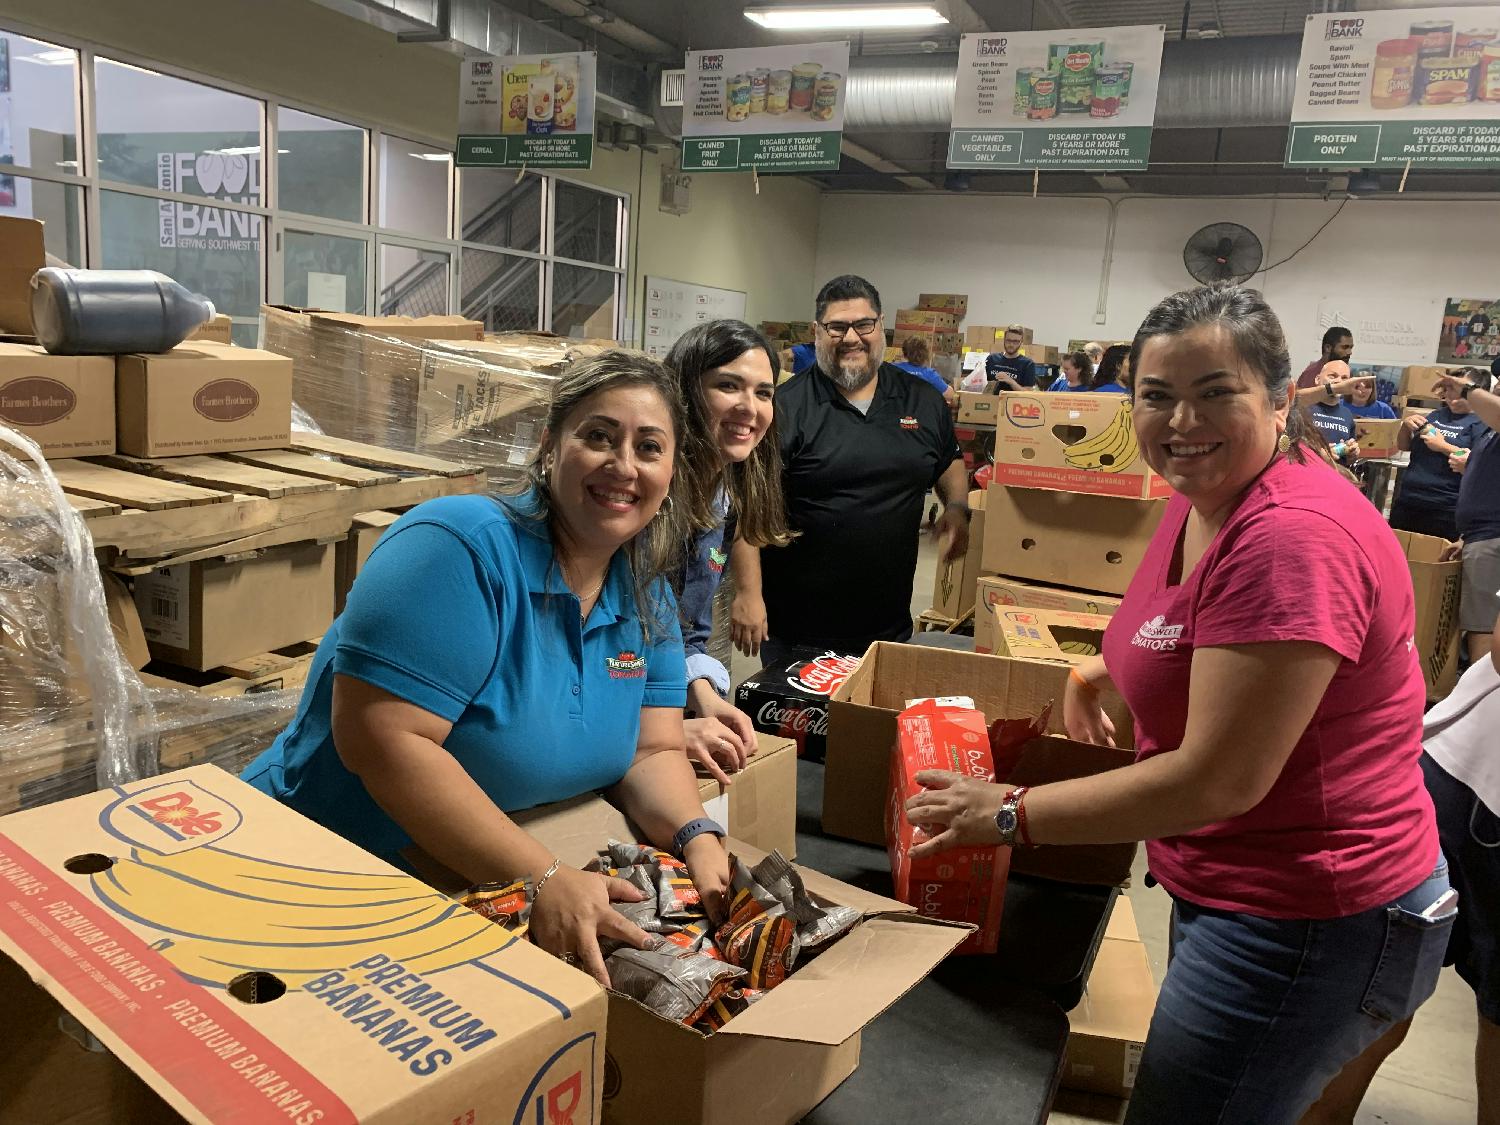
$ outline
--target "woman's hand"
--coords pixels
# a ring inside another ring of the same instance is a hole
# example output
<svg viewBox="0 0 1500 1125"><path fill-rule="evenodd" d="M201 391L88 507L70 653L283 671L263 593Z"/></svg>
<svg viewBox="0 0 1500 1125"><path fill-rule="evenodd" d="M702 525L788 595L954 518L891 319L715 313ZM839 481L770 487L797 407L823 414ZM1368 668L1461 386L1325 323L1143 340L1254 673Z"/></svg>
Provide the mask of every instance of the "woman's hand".
<svg viewBox="0 0 1500 1125"><path fill-rule="evenodd" d="M1450 453L1448 459L1448 466L1451 472L1461 474L1465 472L1468 464L1470 453L1468 449L1459 449Z"/></svg>
<svg viewBox="0 0 1500 1125"><path fill-rule="evenodd" d="M1063 712L1064 727L1070 739L1096 745L1116 747L1114 723L1102 706L1097 688L1085 687L1070 673L1064 693Z"/></svg>
<svg viewBox="0 0 1500 1125"><path fill-rule="evenodd" d="M1428 423L1428 417L1424 414L1414 414L1404 419L1402 424L1409 432L1415 438Z"/></svg>
<svg viewBox="0 0 1500 1125"><path fill-rule="evenodd" d="M731 638L734 645L743 655L754 657L759 653L760 646L768 637L768 617L764 599L760 595L739 588L731 604Z"/></svg>
<svg viewBox="0 0 1500 1125"><path fill-rule="evenodd" d="M753 732L748 743L752 750L747 752L745 738L740 731L730 726L724 719L713 717L685 720L684 727L688 756L722 784L727 786L732 783L731 774L743 769L754 746ZM748 723L748 717L730 707L738 715Z"/></svg>
<svg viewBox="0 0 1500 1125"><path fill-rule="evenodd" d="M999 845L1000 835L995 819L1008 789L1000 785L978 781L950 771L920 771L914 779L925 789L906 803L906 817L930 839L912 848L912 859L920 859L955 847Z"/></svg>
<svg viewBox="0 0 1500 1125"><path fill-rule="evenodd" d="M1460 539L1446 545L1441 552L1439 562L1445 562L1457 560L1462 558L1464 546L1464 541Z"/></svg>
<svg viewBox="0 0 1500 1125"><path fill-rule="evenodd" d="M683 857L694 885L699 892L701 901L711 920L718 926L726 917L730 885L729 858L722 840L711 833L703 833L690 840L684 848Z"/></svg>
<svg viewBox="0 0 1500 1125"><path fill-rule="evenodd" d="M1430 450L1442 452L1452 448L1441 433L1435 428L1430 428L1421 434L1421 439Z"/></svg>
<svg viewBox="0 0 1500 1125"><path fill-rule="evenodd" d="M611 938L638 949L652 948L658 940L627 920L612 908L611 902L640 902L644 897L638 888L621 879L560 865L535 897L528 933L535 944L566 961L576 957L579 966L607 989L610 983L599 943L601 937Z"/></svg>

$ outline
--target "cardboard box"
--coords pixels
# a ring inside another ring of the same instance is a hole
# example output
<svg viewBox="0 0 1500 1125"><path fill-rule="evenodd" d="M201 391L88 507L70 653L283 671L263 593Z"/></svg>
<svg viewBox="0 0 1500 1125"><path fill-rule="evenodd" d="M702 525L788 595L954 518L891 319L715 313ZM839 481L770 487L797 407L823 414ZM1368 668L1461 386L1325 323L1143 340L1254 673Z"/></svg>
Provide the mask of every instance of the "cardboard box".
<svg viewBox="0 0 1500 1125"><path fill-rule="evenodd" d="M921 293L918 298L918 307L925 310L941 310L955 314L961 321L967 314L969 297L963 294L947 294Z"/></svg>
<svg viewBox="0 0 1500 1125"><path fill-rule="evenodd" d="M920 309L898 309L892 326L897 330L932 330L947 333L957 333L962 318L952 312Z"/></svg>
<svg viewBox="0 0 1500 1125"><path fill-rule="evenodd" d="M116 358L117 450L138 457L217 453L283 447L291 441L292 361L270 352L197 341L161 355L123 355Z"/></svg>
<svg viewBox="0 0 1500 1125"><path fill-rule="evenodd" d="M1460 560L1438 561L1448 544L1440 538L1397 530L1395 534L1408 560L1415 600L1415 640L1430 701L1446 698L1456 684L1461 634L1458 624L1462 564Z"/></svg>
<svg viewBox="0 0 1500 1125"><path fill-rule="evenodd" d="M829 729L822 818L825 833L883 846L889 786L889 760L896 735L896 718L908 699L968 695L990 722L1003 717L1037 718L1052 703L1048 732L1062 735L1062 703L1068 669L1060 664L877 641L834 695L829 707ZM1012 870L1083 882L1116 883L1128 877L1134 846L1037 847L1012 856ZM1050 736L1032 741L1006 780L1022 785L1099 772L1132 763L1131 750L1093 747ZM1108 691L1102 698L1123 748L1133 744L1133 721L1121 697Z"/></svg>
<svg viewBox="0 0 1500 1125"><path fill-rule="evenodd" d="M115 366L113 356L53 356L37 345L0 342L0 423L14 428L37 443L48 458L105 455L115 452Z"/></svg>
<svg viewBox="0 0 1500 1125"><path fill-rule="evenodd" d="M1099 615L1107 619L1119 606L1121 599L1104 595L1028 583L1007 577L982 574L977 583L974 628L975 651L981 653L997 652L995 607L1014 607L1041 610L1057 610Z"/></svg>
<svg viewBox="0 0 1500 1125"><path fill-rule="evenodd" d="M1058 348L1052 346L1027 342L1020 347L1019 352L1038 363L1050 366L1055 366L1059 364L1061 359L1061 354Z"/></svg>
<svg viewBox="0 0 1500 1125"><path fill-rule="evenodd" d="M700 795L707 813L734 837L766 852L778 850L790 860L796 857L797 745L790 740L757 733L757 752L751 756L743 770L732 775L733 783L727 788L711 777L700 776Z"/></svg>
<svg viewBox="0 0 1500 1125"><path fill-rule="evenodd" d="M153 656L200 672L323 634L334 619L334 545L301 543L267 549L253 558L234 562L216 558L163 568L135 579L134 597Z"/></svg>
<svg viewBox="0 0 1500 1125"><path fill-rule="evenodd" d="M189 334L185 341L204 341L220 343L228 345L232 343L232 320L227 314L217 314L214 318L202 324Z"/></svg>
<svg viewBox="0 0 1500 1125"><path fill-rule="evenodd" d="M756 730L777 737L790 739L798 745L798 755L817 761L824 760L828 726L828 700L837 688L858 665L858 657L804 649L798 652L785 665L767 666L739 685L734 694L735 706L750 716Z"/></svg>
<svg viewBox="0 0 1500 1125"><path fill-rule="evenodd" d="M1155 498L1171 496L1170 486L1150 469L1141 454L1133 426L1129 396L1094 392L1002 392L995 444L995 482L1004 485L1133 498Z"/></svg>
<svg viewBox="0 0 1500 1125"><path fill-rule="evenodd" d="M819 954L810 971L798 971L714 1034L705 1034L662 1018L631 999L610 993L604 1119L614 1125L664 1125L681 1121L711 1125L764 1125L796 1122L838 1086L858 1065L862 1029L925 977L968 935L963 927L921 918L911 907L840 882L807 868L798 868L807 889L818 902L851 906L865 914L857 928ZM583 798L515 815L515 821L567 864L581 864L611 839L638 839L623 815L599 798ZM729 850L753 865L764 853L742 841L730 839Z"/></svg>
<svg viewBox="0 0 1500 1125"><path fill-rule="evenodd" d="M1462 367L1441 365L1410 365L1405 368L1399 393L1408 397L1431 399L1437 399L1438 394L1437 380L1442 376L1461 371Z"/></svg>
<svg viewBox="0 0 1500 1125"><path fill-rule="evenodd" d="M1070 1030L1061 1082L1065 1088L1125 1098L1131 1095L1158 994L1144 945L1139 938L1131 900L1124 893L1118 895L1080 1003L1069 1014Z"/></svg>
<svg viewBox="0 0 1500 1125"><path fill-rule="evenodd" d="M986 353L1000 350L1002 340L1006 330L1006 326L984 325L968 325L964 331L964 342L966 347L982 351Z"/></svg>
<svg viewBox="0 0 1500 1125"><path fill-rule="evenodd" d="M597 1121L604 1084L605 994L591 979L212 766L197 767L0 818L0 973L8 1010L0 1029L0 1082L5 1120L127 1125L277 1121L407 1123L495 1120ZM85 1049L66 1028L97 1037L107 1052Z"/></svg>
<svg viewBox="0 0 1500 1125"><path fill-rule="evenodd" d="M988 611L994 622L992 651L1002 655L1074 665L1100 653L1104 636L1109 620L1107 616L1064 610L1033 609L996 605ZM976 634L976 651L980 650Z"/></svg>
<svg viewBox="0 0 1500 1125"><path fill-rule="evenodd" d="M1401 419L1388 419L1356 418L1356 438L1363 458L1383 458L1392 457L1398 452L1397 439L1401 425Z"/></svg>
<svg viewBox="0 0 1500 1125"><path fill-rule="evenodd" d="M46 258L43 222L34 219L0 216L0 332L31 336L33 332L30 281L35 272L46 265Z"/></svg>
<svg viewBox="0 0 1500 1125"><path fill-rule="evenodd" d="M900 348L908 338L918 338L925 341L934 356L949 355L957 355L961 353L962 339L958 333L927 328L908 328L894 330L892 337L892 346Z"/></svg>
<svg viewBox="0 0 1500 1125"><path fill-rule="evenodd" d="M985 536L982 564L985 570L1036 582L1123 596L1168 505L1161 501L1127 499L1048 490L992 485L988 491Z"/></svg>
<svg viewBox="0 0 1500 1125"><path fill-rule="evenodd" d="M335 614L343 612L348 593L374 546L387 529L400 518L398 513L383 511L373 511L355 515L348 537L335 545L334 581L335 585Z"/></svg>
<svg viewBox="0 0 1500 1125"><path fill-rule="evenodd" d="M960 391L957 421L961 424L973 424L995 426L999 417L1000 401L999 396L982 392Z"/></svg>
<svg viewBox="0 0 1500 1125"><path fill-rule="evenodd" d="M945 564L939 561L935 571L932 611L942 616L954 619L964 618L975 606L977 584L981 571L980 567L983 545L986 491L976 490L969 493L970 516L968 549L964 557Z"/></svg>
<svg viewBox="0 0 1500 1125"><path fill-rule="evenodd" d="M972 847L951 849L937 856L913 860L911 850L918 843L916 827L905 817L905 802L923 790L914 778L919 771L934 769L953 771L986 783L996 778L985 716L976 710L942 707L930 701L904 711L897 718L897 741L890 759L890 793L885 835L896 899L914 905L923 916L977 926L955 954L992 953L997 950L1011 851L1009 847Z"/></svg>

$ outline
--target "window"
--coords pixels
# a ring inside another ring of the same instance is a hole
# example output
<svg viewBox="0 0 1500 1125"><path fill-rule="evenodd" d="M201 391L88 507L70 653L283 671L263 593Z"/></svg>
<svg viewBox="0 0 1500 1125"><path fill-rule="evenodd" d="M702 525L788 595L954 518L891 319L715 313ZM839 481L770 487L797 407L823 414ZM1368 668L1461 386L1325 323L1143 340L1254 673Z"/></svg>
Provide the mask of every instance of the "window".
<svg viewBox="0 0 1500 1125"><path fill-rule="evenodd" d="M0 174L0 215L41 220L44 224L45 251L51 256L68 265L81 265L85 259L84 246L83 191L81 187L8 174Z"/></svg>
<svg viewBox="0 0 1500 1125"><path fill-rule="evenodd" d="M453 156L444 150L383 134L381 142L379 200L379 227L438 238L448 238L450 186Z"/></svg>
<svg viewBox="0 0 1500 1125"><path fill-rule="evenodd" d="M451 258L448 252L390 244L380 246L380 284L377 308L377 315L402 315L415 317L448 314Z"/></svg>
<svg viewBox="0 0 1500 1125"><path fill-rule="evenodd" d="M77 138L78 55L75 51L0 30L0 136L0 164L11 164L57 174L80 174ZM16 214L4 200L4 189L0 186L0 214Z"/></svg>
<svg viewBox="0 0 1500 1125"><path fill-rule="evenodd" d="M554 230L554 253L560 257L612 266L616 265L620 202L619 197L566 182L557 182Z"/></svg>
<svg viewBox="0 0 1500 1125"><path fill-rule="evenodd" d="M277 207L282 210L362 224L366 215L365 166L368 136L364 129L281 106L277 112Z"/></svg>
<svg viewBox="0 0 1500 1125"><path fill-rule="evenodd" d="M514 173L496 169L461 168L463 211L461 240L500 248L536 252L541 250L544 183L540 176L527 174L518 181Z"/></svg>
<svg viewBox="0 0 1500 1125"><path fill-rule="evenodd" d="M552 306L552 331L560 335L585 338L613 339L617 331L616 305L617 275L612 272L559 263L553 265Z"/></svg>
<svg viewBox="0 0 1500 1125"><path fill-rule="evenodd" d="M498 253L466 247L461 252L461 273L462 285L461 310L463 315L483 322L487 331L535 330L540 324L542 260L538 259Z"/></svg>
<svg viewBox="0 0 1500 1125"><path fill-rule="evenodd" d="M363 315L366 311L365 294L368 244L365 239L294 230L287 230L283 236L283 304Z"/></svg>

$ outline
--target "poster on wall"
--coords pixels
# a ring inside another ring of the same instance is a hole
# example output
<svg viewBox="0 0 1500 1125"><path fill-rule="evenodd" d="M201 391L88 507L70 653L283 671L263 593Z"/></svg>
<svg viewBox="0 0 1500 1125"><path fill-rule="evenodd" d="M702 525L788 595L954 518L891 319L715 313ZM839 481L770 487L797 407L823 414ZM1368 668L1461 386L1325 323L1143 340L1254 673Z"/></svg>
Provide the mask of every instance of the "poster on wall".
<svg viewBox="0 0 1500 1125"><path fill-rule="evenodd" d="M747 296L744 292L711 287L664 277L648 276L644 280L644 325L642 342L643 350L653 358L664 359L678 339L697 324L720 319L744 320Z"/></svg>
<svg viewBox="0 0 1500 1125"><path fill-rule="evenodd" d="M975 34L962 36L947 167L954 169L1146 169L1157 100L1164 32L1162 24L1100 28Z"/></svg>
<svg viewBox="0 0 1500 1125"><path fill-rule="evenodd" d="M1488 367L1500 353L1500 298L1449 298L1446 302L1440 330L1437 362Z"/></svg>
<svg viewBox="0 0 1500 1125"><path fill-rule="evenodd" d="M1287 166L1346 167L1429 166L1467 168L1500 166L1500 6L1484 7L1440 7L1306 17L1285 161Z"/></svg>
<svg viewBox="0 0 1500 1125"><path fill-rule="evenodd" d="M1442 298L1416 298L1399 295L1385 296L1362 294L1353 298L1324 295L1318 303L1318 335L1335 325L1347 328L1353 334L1356 358L1367 363L1400 366L1431 363L1438 346L1436 329L1442 304Z"/></svg>
<svg viewBox="0 0 1500 1125"><path fill-rule="evenodd" d="M847 41L778 47L687 52L685 63L681 167L683 171L825 171L839 168L849 56Z"/></svg>
<svg viewBox="0 0 1500 1125"><path fill-rule="evenodd" d="M455 165L463 167L591 168L594 140L597 57L592 51L573 54L464 58L460 69L459 120Z"/></svg>

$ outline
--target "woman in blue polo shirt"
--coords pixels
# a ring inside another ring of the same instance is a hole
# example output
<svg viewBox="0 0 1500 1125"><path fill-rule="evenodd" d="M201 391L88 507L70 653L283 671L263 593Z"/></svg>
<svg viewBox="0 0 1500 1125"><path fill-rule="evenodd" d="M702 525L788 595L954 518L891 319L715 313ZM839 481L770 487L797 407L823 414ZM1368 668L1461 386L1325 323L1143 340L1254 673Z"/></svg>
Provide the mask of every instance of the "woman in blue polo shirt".
<svg viewBox="0 0 1500 1125"><path fill-rule="evenodd" d="M721 910L729 869L717 826L703 819L696 780L683 748L684 660L675 602L662 576L684 536L670 513L669 488L681 459L682 405L673 376L657 362L632 353L609 352L573 365L558 382L527 490L505 499L468 495L433 500L408 512L380 539L316 654L297 716L273 746L248 766L243 779L375 854L408 869L423 852L471 883L530 877L536 886L530 931L536 943L608 982L599 948L601 936L645 948L650 938L610 908L610 901L639 901L640 893L626 883L566 866L506 814L604 789L655 845L679 851L711 910Z"/></svg>

